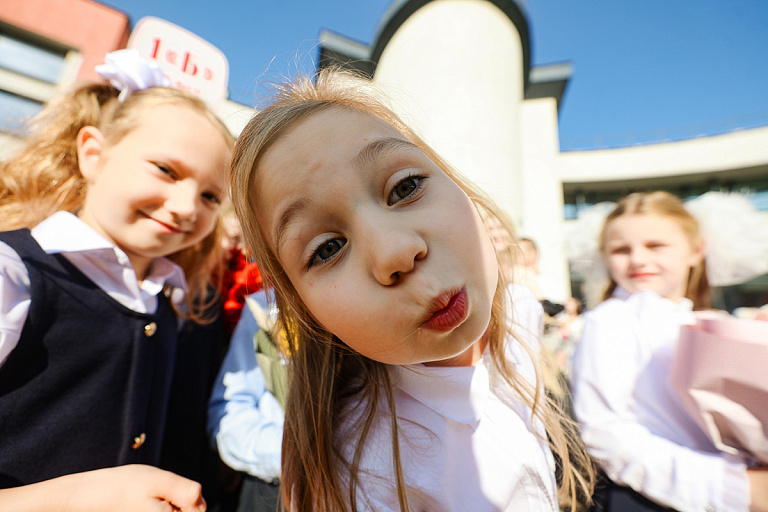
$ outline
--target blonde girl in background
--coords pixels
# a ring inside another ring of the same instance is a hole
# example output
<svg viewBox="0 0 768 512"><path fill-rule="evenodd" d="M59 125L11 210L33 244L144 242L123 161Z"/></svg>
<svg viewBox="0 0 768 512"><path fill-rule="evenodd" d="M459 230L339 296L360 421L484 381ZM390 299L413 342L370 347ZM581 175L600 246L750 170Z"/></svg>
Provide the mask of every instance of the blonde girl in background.
<svg viewBox="0 0 768 512"><path fill-rule="evenodd" d="M211 300L209 277L219 257L218 224L220 205L226 198L226 174L234 139L203 101L185 92L161 86L163 73L128 50L108 55L109 64L104 70L118 87L101 82L82 86L47 106L34 121L20 149L0 170L0 377L0 503L9 510L205 510L199 484L149 466L158 466L164 453L164 429L168 423L169 396L177 364L180 314L189 326L209 320Z"/></svg>
<svg viewBox="0 0 768 512"><path fill-rule="evenodd" d="M705 264L705 246L697 223L678 198L666 192L633 193L620 201L606 219L600 237L600 249L611 279L602 304L586 313L582 334L573 363L572 382L575 414L581 426L581 437L609 480L595 498L596 510L630 512L639 510L720 511L766 510L768 503L768 474L761 468L748 468L747 461L718 450L686 411L668 380L673 354L681 325L696 323L693 311L710 307L710 292Z"/></svg>
<svg viewBox="0 0 768 512"><path fill-rule="evenodd" d="M314 82L304 78L284 86L276 101L256 115L241 134L233 156L232 202L243 227L244 237L264 275L274 286L280 325L285 329L293 375L286 408L281 485L285 505L292 511L429 510L559 510L558 497L575 502L580 491L589 495L591 480L589 464L564 416L549 402L538 383L536 364L542 315L539 303L524 289L512 290L514 318L507 318L508 291L490 236L480 218L496 217L512 232L489 199L452 169L385 105L371 83L339 71L323 70Z"/></svg>

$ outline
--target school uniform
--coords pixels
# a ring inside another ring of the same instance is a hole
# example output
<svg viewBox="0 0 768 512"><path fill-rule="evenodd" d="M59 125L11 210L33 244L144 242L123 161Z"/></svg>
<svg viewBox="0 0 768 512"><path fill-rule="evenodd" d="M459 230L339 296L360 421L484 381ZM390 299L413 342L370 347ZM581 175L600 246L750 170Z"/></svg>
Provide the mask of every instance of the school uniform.
<svg viewBox="0 0 768 512"><path fill-rule="evenodd" d="M598 510L618 511L675 509L681 511L747 511L749 498L745 463L739 458L719 451L685 409L669 382L670 367L681 325L695 323L691 300L676 302L663 298L652 292L629 293L618 287L613 297L586 314L582 337L575 354L571 379L575 414L581 426L581 435L591 455L599 461L608 481L598 492Z"/></svg>
<svg viewBox="0 0 768 512"><path fill-rule="evenodd" d="M162 290L166 282L184 290L183 270L168 260L158 259L140 288L127 256L73 215L60 211L33 229L0 233L0 278L3 284L0 306L0 487L23 485L75 472L131 463L160 465L170 394L177 353L178 320Z"/></svg>
<svg viewBox="0 0 768 512"><path fill-rule="evenodd" d="M278 508L280 487L279 482L281 471L281 454L284 420L284 412L279 402L268 389L268 383L257 359L255 337L258 331L264 328L253 314L251 300L265 312L269 310L266 291L262 290L248 296L246 305L235 328L212 390L208 407L208 427L211 443L217 447L221 460L231 468L242 473L242 484L237 510L244 512L275 512Z"/></svg>
<svg viewBox="0 0 768 512"><path fill-rule="evenodd" d="M395 390L396 411L399 419L401 460L411 508L415 511L558 511L553 459L542 423L531 419L531 411L497 372L486 349L478 365L466 367L434 367L421 364L390 367ZM358 506L361 511L399 511L392 454L390 420L385 401L381 401L379 414L367 439L360 466L361 482L358 491ZM514 287L515 330L536 352L542 325L542 309L535 297L526 288ZM517 372L532 384L535 378L534 363L516 340L509 338L505 353ZM346 431L354 420L356 411L353 407L337 438L337 444L349 460L355 448Z"/></svg>

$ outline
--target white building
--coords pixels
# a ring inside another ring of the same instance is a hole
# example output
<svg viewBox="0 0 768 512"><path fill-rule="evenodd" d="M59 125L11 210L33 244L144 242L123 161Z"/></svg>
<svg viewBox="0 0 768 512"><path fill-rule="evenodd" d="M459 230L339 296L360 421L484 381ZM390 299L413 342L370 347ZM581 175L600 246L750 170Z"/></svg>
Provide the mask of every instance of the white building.
<svg viewBox="0 0 768 512"><path fill-rule="evenodd" d="M368 46L327 31L321 33L320 66L340 65L358 69L385 86L396 101L395 107L446 160L487 190L507 210L518 225L521 234L535 239L541 251L541 272L569 282L564 245L565 221L575 218L578 208L604 200L616 200L631 191L665 189L687 198L709 190L768 191L768 127L753 128L715 136L616 149L561 152L558 137L558 107L572 71L569 64L531 67L529 26L522 5L514 0L396 0L381 21L374 41ZM768 280L755 285L768 291Z"/></svg>

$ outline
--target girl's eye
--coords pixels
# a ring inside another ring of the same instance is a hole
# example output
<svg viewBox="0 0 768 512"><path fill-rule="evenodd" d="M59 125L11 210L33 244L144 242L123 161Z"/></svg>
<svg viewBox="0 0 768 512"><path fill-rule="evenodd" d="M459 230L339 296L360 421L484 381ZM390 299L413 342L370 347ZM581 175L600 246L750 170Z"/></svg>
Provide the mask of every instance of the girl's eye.
<svg viewBox="0 0 768 512"><path fill-rule="evenodd" d="M629 252L629 248L625 247L620 247L610 250L611 254L628 254Z"/></svg>
<svg viewBox="0 0 768 512"><path fill-rule="evenodd" d="M221 201L219 197L215 194L211 193L203 193L202 196L206 201L217 205L221 203Z"/></svg>
<svg viewBox="0 0 768 512"><path fill-rule="evenodd" d="M175 172L168 167L162 164L155 163L155 166L159 169L161 173L165 174L174 179L177 177Z"/></svg>
<svg viewBox="0 0 768 512"><path fill-rule="evenodd" d="M420 188L424 178L420 176L411 176L397 183L389 195L387 202L390 206L402 200L407 198Z"/></svg>
<svg viewBox="0 0 768 512"><path fill-rule="evenodd" d="M308 268L312 267L319 264L324 264L334 257L341 249L346 244L346 240L341 238L338 238L329 240L321 244L314 252L310 258Z"/></svg>

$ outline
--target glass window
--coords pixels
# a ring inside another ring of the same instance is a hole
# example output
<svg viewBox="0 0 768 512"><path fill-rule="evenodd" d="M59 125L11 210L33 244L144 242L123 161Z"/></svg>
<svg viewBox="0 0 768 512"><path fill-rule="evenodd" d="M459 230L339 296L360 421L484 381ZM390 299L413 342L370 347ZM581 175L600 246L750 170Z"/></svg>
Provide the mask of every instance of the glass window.
<svg viewBox="0 0 768 512"><path fill-rule="evenodd" d="M56 83L65 65L65 52L59 52L31 44L2 34L0 38L0 67L27 76L49 83Z"/></svg>
<svg viewBox="0 0 768 512"><path fill-rule="evenodd" d="M33 100L10 93L6 91L0 90L0 120L0 131L7 132L17 132L22 126L24 122L42 110L42 104Z"/></svg>

